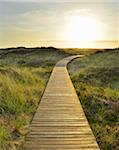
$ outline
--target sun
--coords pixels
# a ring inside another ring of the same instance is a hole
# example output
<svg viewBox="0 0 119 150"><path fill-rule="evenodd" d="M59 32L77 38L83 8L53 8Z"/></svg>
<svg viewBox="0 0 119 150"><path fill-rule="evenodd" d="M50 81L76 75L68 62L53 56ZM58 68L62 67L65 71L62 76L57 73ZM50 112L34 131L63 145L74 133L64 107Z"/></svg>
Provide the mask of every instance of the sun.
<svg viewBox="0 0 119 150"><path fill-rule="evenodd" d="M73 16L71 17L66 29L66 36L67 40L74 41L82 41L84 42L89 41L93 41L102 39L103 35L103 29L101 23L95 18L88 16Z"/></svg>

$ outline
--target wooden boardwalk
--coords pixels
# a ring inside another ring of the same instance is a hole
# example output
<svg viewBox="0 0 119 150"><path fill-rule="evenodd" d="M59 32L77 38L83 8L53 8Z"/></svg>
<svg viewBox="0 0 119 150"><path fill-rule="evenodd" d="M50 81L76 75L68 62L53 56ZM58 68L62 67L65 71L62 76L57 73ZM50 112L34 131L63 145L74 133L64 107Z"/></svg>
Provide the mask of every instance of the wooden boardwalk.
<svg viewBox="0 0 119 150"><path fill-rule="evenodd" d="M30 131L26 138L25 143L23 147L24 150L85 150L99 150L99 148L94 136L93 135L90 127L86 118L79 100L72 83L68 74L66 66L68 62L77 57L83 57L78 55L79 56L72 56L64 59L57 63L53 70L47 86L44 93L37 111L34 117L30 127Z"/></svg>

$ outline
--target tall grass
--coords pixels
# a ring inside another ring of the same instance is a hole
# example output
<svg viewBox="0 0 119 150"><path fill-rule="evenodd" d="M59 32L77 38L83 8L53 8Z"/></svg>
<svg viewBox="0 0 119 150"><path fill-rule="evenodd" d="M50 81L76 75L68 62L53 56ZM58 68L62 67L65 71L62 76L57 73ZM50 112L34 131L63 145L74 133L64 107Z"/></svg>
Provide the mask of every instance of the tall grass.
<svg viewBox="0 0 119 150"><path fill-rule="evenodd" d="M17 49L0 50L0 149L7 150L19 149L23 142L25 136L28 131L30 123L34 114L35 113L39 103L52 69L56 62L62 59L63 58L75 53L80 55L80 50L73 50L69 51L69 50L43 49L35 48L37 49L32 49L21 48L23 49L15 48ZM107 91L105 88L105 97L109 96L108 95L109 90L107 87ZM86 61L84 61L86 62L81 64L83 68L88 61L88 64L91 59ZM116 81L112 86L116 89L118 85ZM78 68L78 63L75 64L77 65L73 64L75 69L70 69L74 71L75 71L76 65ZM87 53L82 50L81 54L82 53ZM86 88L82 85L81 90L82 88ZM82 93L82 97L84 97L85 99L85 97ZM85 76L85 74L84 74L80 76ZM112 94L115 96L115 93ZM91 53L93 53L92 50ZM78 83L77 86L79 86ZM117 78L116 76L115 79Z"/></svg>
<svg viewBox="0 0 119 150"><path fill-rule="evenodd" d="M0 149L11 149L9 150L15 149L19 149L23 142L25 136L28 131L30 123L34 114L35 113L39 103L45 87L53 67L57 61L65 57L71 55L62 51L51 48L51 49L42 48L42 49L38 48L34 49L20 48L14 48L16 49L12 49L0 50L0 141L1 141L0 145ZM2 129L4 129L3 131L2 133Z"/></svg>
<svg viewBox="0 0 119 150"><path fill-rule="evenodd" d="M0 149L1 149L5 150L7 146L8 142L7 144L7 140L8 140L10 135L9 132L5 127L1 126L0 127Z"/></svg>
<svg viewBox="0 0 119 150"><path fill-rule="evenodd" d="M12 149L16 146L17 148L21 145L25 135L28 131L28 126L32 117L35 112L44 89L48 79L49 73L51 72L51 68L40 68L42 67L35 68L19 67L21 68L9 67L1 67L0 70L0 121L0 141L1 149L8 149L6 148Z"/></svg>
<svg viewBox="0 0 119 150"><path fill-rule="evenodd" d="M70 74L80 100L93 131L101 150L115 150L119 149L119 142L118 137L119 133L119 129L118 125L119 121L119 58L119 50L114 50L116 51L109 51L92 55L87 57L75 60L71 63L68 66Z"/></svg>

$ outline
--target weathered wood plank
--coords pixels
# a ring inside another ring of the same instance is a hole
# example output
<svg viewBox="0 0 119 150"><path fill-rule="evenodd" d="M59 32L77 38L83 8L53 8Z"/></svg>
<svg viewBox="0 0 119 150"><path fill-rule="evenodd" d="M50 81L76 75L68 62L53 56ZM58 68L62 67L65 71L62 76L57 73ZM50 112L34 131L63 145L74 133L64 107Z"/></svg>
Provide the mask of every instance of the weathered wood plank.
<svg viewBox="0 0 119 150"><path fill-rule="evenodd" d="M66 67L67 63L73 59L78 57L82 57L81 55L79 56L72 56L62 60L62 61L58 62L54 68L46 88L43 96L41 100L40 104L34 117L31 124L28 135L27 134L25 142L22 149L26 150L79 150L99 150L99 147L92 132L87 120L77 95L74 88L67 71Z"/></svg>

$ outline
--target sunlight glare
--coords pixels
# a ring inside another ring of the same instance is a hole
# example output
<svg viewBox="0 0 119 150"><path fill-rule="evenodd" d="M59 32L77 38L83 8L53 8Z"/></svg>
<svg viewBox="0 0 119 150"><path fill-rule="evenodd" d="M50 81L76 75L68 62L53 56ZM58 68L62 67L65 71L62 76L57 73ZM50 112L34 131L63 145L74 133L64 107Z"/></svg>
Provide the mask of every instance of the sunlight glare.
<svg viewBox="0 0 119 150"><path fill-rule="evenodd" d="M70 21L67 27L66 32L66 39L72 41L92 41L99 40L103 38L103 29L101 23L94 18L89 16L72 16L70 19Z"/></svg>

